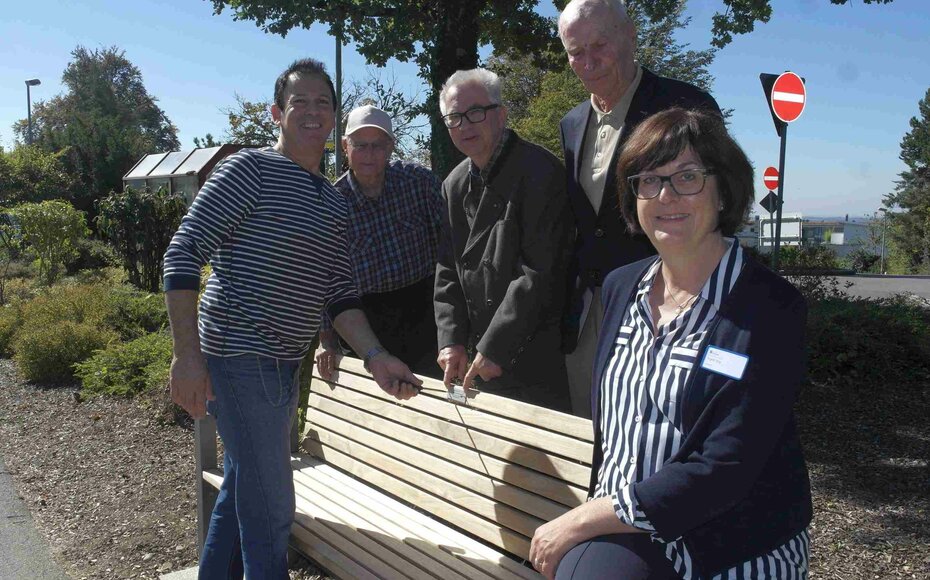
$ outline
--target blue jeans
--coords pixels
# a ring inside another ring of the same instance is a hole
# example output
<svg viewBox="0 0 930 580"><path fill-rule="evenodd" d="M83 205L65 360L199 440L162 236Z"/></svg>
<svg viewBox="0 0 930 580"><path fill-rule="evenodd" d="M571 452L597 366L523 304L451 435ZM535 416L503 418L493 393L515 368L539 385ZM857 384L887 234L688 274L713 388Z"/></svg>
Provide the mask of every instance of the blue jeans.
<svg viewBox="0 0 930 580"><path fill-rule="evenodd" d="M294 490L290 460L290 428L297 406L300 361L288 361L248 354L234 357L205 356L215 399L208 403L208 411L216 420L218 432L224 444L224 478L212 515L200 563L199 579L242 579L244 574L249 580L280 580L288 578L287 565L288 538L295 511Z"/></svg>

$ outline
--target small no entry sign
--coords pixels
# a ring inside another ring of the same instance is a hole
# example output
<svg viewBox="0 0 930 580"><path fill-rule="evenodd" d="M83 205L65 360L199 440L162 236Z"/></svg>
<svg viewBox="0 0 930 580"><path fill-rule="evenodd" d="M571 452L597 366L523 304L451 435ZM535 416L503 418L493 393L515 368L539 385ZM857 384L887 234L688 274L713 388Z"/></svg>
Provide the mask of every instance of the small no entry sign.
<svg viewBox="0 0 930 580"><path fill-rule="evenodd" d="M763 177L763 181L765 186L767 190L773 191L778 188L779 176L779 172L775 167L769 166L764 170Z"/></svg>
<svg viewBox="0 0 930 580"><path fill-rule="evenodd" d="M806 103L806 89L803 81L798 75L792 72L785 72L776 79L770 96L772 111L778 119L786 123L790 123L798 119L804 110Z"/></svg>

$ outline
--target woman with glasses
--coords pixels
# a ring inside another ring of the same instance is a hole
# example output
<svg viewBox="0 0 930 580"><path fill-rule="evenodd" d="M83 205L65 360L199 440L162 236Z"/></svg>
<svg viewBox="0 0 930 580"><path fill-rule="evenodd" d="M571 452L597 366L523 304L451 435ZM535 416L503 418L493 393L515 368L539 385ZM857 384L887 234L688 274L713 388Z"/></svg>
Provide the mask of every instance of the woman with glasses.
<svg viewBox="0 0 930 580"><path fill-rule="evenodd" d="M806 302L794 287L744 253L732 236L742 224L753 200L752 167L717 115L675 108L652 116L633 132L618 162L619 204L630 230L646 233L659 255L615 270L604 282L605 317L595 358L592 407L595 442L589 501L537 530L529 553L534 566L548 578L704 579L755 578L806 578L808 566L808 525L812 516L809 481L791 408L804 378Z"/></svg>

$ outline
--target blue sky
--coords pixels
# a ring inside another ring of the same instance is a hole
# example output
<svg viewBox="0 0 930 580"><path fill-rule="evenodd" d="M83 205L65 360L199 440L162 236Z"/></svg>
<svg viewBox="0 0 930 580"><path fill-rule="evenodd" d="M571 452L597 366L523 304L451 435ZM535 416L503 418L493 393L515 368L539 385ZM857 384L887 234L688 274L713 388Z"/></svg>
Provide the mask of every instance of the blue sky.
<svg viewBox="0 0 930 580"><path fill-rule="evenodd" d="M802 117L790 126L786 162L786 211L798 211L811 216L864 215L875 211L905 165L898 159L899 143L930 84L930 3L926 0L897 0L886 6L866 5L857 0L846 6L832 6L828 0L774 0L774 18L720 51L711 69L716 79L713 92L721 106L734 109L730 127L758 169L757 200L765 195L760 174L767 165L778 165L778 142L758 79L759 73L792 70L807 78L808 105ZM234 22L228 12L215 17L207 0L88 0L67 3L51 0L35 0L5 5L0 28L0 145L12 146L12 123L25 117L25 79L39 77L43 85L33 88L33 102L61 93L60 77L73 49L80 44L90 48L118 45L142 73L147 88L177 127L183 147L192 146L192 138L210 132L220 136L227 125L220 109L232 105L235 92L250 100L269 98L276 73L294 59L308 54L326 61L331 71L334 66L334 42L323 26L292 32L285 38L265 34L251 22ZM722 0L690 0L688 11L694 22L679 38L699 49L709 46L711 17ZM392 62L389 66L403 88L415 93L421 87L413 64ZM344 77L365 77L365 63L351 45L343 49ZM555 14L549 0L540 0L543 14Z"/></svg>

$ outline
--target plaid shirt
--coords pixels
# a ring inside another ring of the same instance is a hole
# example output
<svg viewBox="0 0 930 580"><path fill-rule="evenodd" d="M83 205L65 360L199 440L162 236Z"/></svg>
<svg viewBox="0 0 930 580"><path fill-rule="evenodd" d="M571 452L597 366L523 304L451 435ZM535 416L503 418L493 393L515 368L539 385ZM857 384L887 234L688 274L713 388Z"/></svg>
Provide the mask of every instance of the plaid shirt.
<svg viewBox="0 0 930 580"><path fill-rule="evenodd" d="M345 196L348 202L347 240L356 283L360 295L393 291L410 285L434 274L444 205L441 193L441 182L430 170L410 162L396 161L387 166L381 195L376 199L366 198L349 170L334 183L335 188ZM332 329L331 321L324 317L321 330Z"/></svg>

